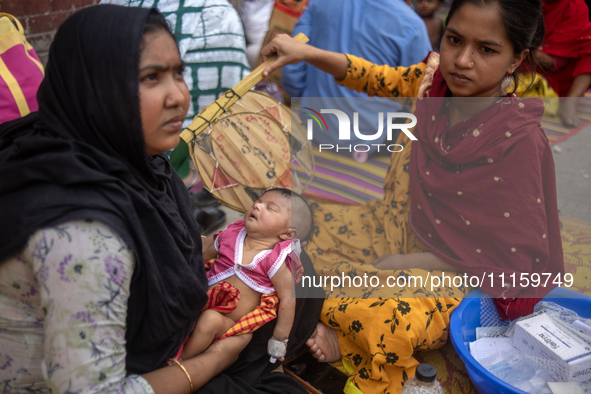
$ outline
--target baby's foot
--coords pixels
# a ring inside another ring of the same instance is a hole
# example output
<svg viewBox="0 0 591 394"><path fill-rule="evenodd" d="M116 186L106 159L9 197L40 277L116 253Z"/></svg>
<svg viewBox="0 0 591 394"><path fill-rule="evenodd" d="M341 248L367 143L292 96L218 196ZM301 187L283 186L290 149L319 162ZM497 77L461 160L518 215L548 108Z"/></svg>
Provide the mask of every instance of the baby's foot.
<svg viewBox="0 0 591 394"><path fill-rule="evenodd" d="M309 348L314 358L321 362L332 362L340 360L342 356L340 352L337 333L335 329L331 328L320 322L319 322L316 329L310 338L306 342L306 344Z"/></svg>

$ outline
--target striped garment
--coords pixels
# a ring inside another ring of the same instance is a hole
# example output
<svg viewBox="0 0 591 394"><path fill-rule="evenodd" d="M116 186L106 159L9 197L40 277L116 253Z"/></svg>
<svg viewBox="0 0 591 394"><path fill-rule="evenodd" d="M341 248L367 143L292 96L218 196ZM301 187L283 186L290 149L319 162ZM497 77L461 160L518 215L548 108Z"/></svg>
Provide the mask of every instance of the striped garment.
<svg viewBox="0 0 591 394"><path fill-rule="evenodd" d="M228 337L253 332L268 322L277 317L277 310L279 298L275 292L274 293L262 295L260 305L250 312L245 315L233 326L225 333L216 340L219 340ZM240 299L240 292L236 287L225 281L221 281L208 291L209 300L203 310L211 309L225 315L230 313L235 310Z"/></svg>
<svg viewBox="0 0 591 394"><path fill-rule="evenodd" d="M227 0L101 0L100 4L112 4L148 8L154 7L159 9L169 22L176 37L182 58L186 64L184 77L191 95L191 104L187 117L187 123L205 107L213 102L247 75L250 71L245 50L245 39L241 21L238 13Z"/></svg>

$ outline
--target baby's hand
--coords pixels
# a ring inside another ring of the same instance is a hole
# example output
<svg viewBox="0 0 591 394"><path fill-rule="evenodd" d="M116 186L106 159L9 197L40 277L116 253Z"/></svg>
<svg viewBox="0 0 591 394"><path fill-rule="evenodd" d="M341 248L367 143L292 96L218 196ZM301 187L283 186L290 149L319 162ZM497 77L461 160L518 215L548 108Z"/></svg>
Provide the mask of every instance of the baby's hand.
<svg viewBox="0 0 591 394"><path fill-rule="evenodd" d="M214 265L215 259L210 259L212 260L204 260L204 265L206 270L207 270L211 269Z"/></svg>
<svg viewBox="0 0 591 394"><path fill-rule="evenodd" d="M278 360L283 362L287 347L288 339L281 341L277 340L275 337L269 338L267 352L271 357L269 362L274 363Z"/></svg>

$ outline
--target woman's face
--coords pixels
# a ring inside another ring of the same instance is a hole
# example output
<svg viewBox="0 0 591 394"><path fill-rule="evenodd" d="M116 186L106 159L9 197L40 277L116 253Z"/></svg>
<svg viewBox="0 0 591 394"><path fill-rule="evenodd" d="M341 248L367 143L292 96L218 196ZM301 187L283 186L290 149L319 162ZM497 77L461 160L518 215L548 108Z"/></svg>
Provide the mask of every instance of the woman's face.
<svg viewBox="0 0 591 394"><path fill-rule="evenodd" d="M481 7L468 3L460 7L452 17L447 26L441 45L440 69L453 97L496 97L504 94L501 89L501 84L507 73L512 74L527 54L527 49L518 55L514 55L514 49L505 31L497 5Z"/></svg>
<svg viewBox="0 0 591 394"><path fill-rule="evenodd" d="M179 133L188 111L190 103L190 97L188 89L183 77L184 63L181 59L175 41L165 30L159 30L145 34L143 38L143 49L140 56L139 69L139 84L140 112L147 154L152 156L175 148L179 142Z"/></svg>

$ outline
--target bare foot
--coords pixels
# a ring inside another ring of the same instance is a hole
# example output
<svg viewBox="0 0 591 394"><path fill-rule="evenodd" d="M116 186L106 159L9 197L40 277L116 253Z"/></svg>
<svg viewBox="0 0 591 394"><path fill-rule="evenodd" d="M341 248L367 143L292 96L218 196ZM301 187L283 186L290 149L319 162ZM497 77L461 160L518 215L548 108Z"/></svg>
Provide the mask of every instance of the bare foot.
<svg viewBox="0 0 591 394"><path fill-rule="evenodd" d="M310 338L305 342L314 358L321 362L332 362L340 360L342 356L341 356L339 348L338 338L336 330L331 328L320 322L319 322L316 329Z"/></svg>

